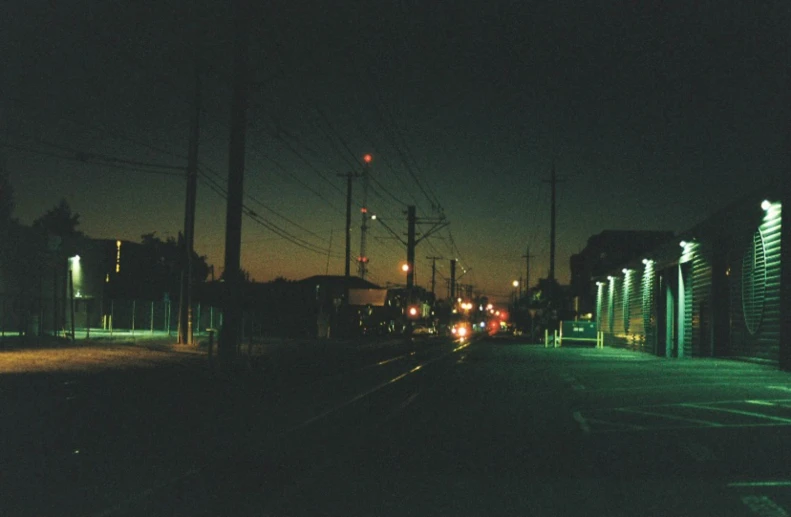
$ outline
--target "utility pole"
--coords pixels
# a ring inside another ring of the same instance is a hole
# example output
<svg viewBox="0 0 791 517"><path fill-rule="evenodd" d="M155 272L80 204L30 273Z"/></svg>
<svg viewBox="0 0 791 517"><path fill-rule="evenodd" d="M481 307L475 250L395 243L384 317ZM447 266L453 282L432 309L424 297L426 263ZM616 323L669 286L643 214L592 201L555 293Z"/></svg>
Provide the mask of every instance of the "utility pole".
<svg viewBox="0 0 791 517"><path fill-rule="evenodd" d="M556 176L556 171L554 162L553 161L550 180L544 180L545 183L551 183L551 214L550 245L550 260L548 280L552 283L555 279L555 261L556 239L556 186L558 182L562 182L564 180L558 180Z"/></svg>
<svg viewBox="0 0 791 517"><path fill-rule="evenodd" d="M195 216L197 188L197 168L200 128L201 94L200 71L196 64L195 75L195 88L188 149L184 234L185 265L182 271L179 306L178 343L193 345L192 282Z"/></svg>
<svg viewBox="0 0 791 517"><path fill-rule="evenodd" d="M225 260L225 291L223 323L218 344L218 358L220 363L226 366L230 365L237 348L242 317L243 282L240 264L243 197L243 188L245 157L246 117L248 86L248 65L249 37L248 30L249 18L244 0L237 0L233 3L235 8L234 81L230 119L228 186L226 221Z"/></svg>
<svg viewBox="0 0 791 517"><path fill-rule="evenodd" d="M529 292L530 284L530 259L536 257L530 254L529 244L526 249L526 254L522 256L526 262L526 267L525 284L524 282L525 289L525 293Z"/></svg>
<svg viewBox="0 0 791 517"><path fill-rule="evenodd" d="M345 245L345 263L344 276L348 282L350 275L351 253L350 243L351 233L351 215L352 193L352 182L356 175L351 172L344 174L338 174L339 177L346 177L347 181L346 217L345 232L346 236Z"/></svg>
<svg viewBox="0 0 791 517"><path fill-rule="evenodd" d="M432 256L427 257L427 259L432 260L432 265L431 288L431 292L436 296L435 290L436 282L436 260L441 260L443 257Z"/></svg>
<svg viewBox="0 0 791 517"><path fill-rule="evenodd" d="M407 289L411 291L414 286L414 279L416 236L416 208L414 205L410 205L407 212L408 216L407 247L407 263L408 267L407 276Z"/></svg>
<svg viewBox="0 0 791 517"><path fill-rule="evenodd" d="M451 258L450 263L450 299L452 304L455 303L456 295L456 260Z"/></svg>
<svg viewBox="0 0 791 517"><path fill-rule="evenodd" d="M358 259L358 273L361 278L366 279L368 258L366 255L366 235L368 227L367 222L369 217L367 207L367 196L369 180L369 175L372 158L371 154L366 154L363 158L364 163L361 177L363 181L363 190L361 214L362 218L360 244L360 255Z"/></svg>

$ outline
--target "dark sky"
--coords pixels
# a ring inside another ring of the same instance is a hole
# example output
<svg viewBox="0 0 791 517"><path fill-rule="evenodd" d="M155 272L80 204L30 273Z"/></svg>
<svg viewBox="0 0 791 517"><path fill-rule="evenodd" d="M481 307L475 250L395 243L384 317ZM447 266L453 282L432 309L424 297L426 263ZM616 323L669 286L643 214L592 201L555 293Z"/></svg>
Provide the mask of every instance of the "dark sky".
<svg viewBox="0 0 791 517"><path fill-rule="evenodd" d="M685 230L773 174L787 171L791 5L787 1L765 2L529 2L303 1L269 1L251 11L251 75L245 202L257 217L244 217L242 264L257 280L343 272L344 180L337 175L360 169L359 158L368 151L375 156L367 205L398 233L406 232L405 206L415 204L420 218L447 217L451 226L419 243L416 281L425 286L431 274L426 256L457 257L469 271L462 280L491 295L508 296L512 280L524 272L524 248L531 247L534 280L548 272L549 241L549 175L553 161L563 183L558 185L558 278L567 282L569 255L583 248L588 237L605 229ZM227 169L233 28L230 2L173 0L115 2L10 0L0 21L0 153L17 193L17 217L28 223L64 196L81 216L81 229L92 236L137 240L145 232L174 237L183 223L184 182L182 173L122 162L185 165L196 58L204 65L196 248L221 270L224 244L225 202L217 186L224 188ZM375 222L369 234L370 280L380 283L404 281L398 269L406 250ZM358 253L362 183L355 183L352 251ZM439 269L442 295L449 267L444 259ZM91 155L90 164L73 159L80 153Z"/></svg>

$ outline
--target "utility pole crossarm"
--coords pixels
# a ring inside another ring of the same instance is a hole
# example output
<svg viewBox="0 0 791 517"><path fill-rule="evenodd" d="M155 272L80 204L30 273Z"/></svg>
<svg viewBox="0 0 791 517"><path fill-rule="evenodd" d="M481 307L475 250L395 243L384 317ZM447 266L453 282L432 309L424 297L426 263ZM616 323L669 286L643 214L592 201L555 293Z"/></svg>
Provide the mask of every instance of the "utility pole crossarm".
<svg viewBox="0 0 791 517"><path fill-rule="evenodd" d="M426 232L418 239L416 240L416 244L420 242L443 228L447 227L450 223L448 221L440 220L436 221L432 221L420 220L419 223L433 222L436 224Z"/></svg>

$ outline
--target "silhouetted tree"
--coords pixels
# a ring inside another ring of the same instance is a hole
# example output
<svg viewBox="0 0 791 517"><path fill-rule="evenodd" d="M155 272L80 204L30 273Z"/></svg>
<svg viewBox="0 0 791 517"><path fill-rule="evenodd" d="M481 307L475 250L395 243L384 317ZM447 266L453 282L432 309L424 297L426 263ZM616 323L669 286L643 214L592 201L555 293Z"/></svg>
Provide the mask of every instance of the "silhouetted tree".
<svg viewBox="0 0 791 517"><path fill-rule="evenodd" d="M15 195L13 187L10 182L7 175L4 170L0 167L0 227L7 227L12 221L12 217L15 207Z"/></svg>
<svg viewBox="0 0 791 517"><path fill-rule="evenodd" d="M147 278L156 293L168 292L175 297L179 292L181 275L184 268L184 242L180 233L178 238L168 237L164 240L157 236L155 231L141 236L142 253L139 274L141 278ZM193 251L192 264L192 278L194 286L204 282L209 274L210 268L206 261L206 257L199 255Z"/></svg>
<svg viewBox="0 0 791 517"><path fill-rule="evenodd" d="M78 213L73 213L68 203L65 199L61 199L58 205L49 210L43 215L33 221L33 227L43 231L50 235L59 237L63 239L68 238L81 237L82 233L76 229L80 223Z"/></svg>

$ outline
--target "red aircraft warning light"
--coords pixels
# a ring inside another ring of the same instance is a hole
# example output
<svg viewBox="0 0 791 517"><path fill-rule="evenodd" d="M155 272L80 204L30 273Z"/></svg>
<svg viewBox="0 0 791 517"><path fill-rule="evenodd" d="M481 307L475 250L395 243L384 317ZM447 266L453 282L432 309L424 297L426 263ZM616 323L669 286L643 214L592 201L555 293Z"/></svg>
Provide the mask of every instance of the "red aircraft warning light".
<svg viewBox="0 0 791 517"><path fill-rule="evenodd" d="M372 161L372 155L370 154L365 154L363 158L363 159L366 164L370 164Z"/></svg>

